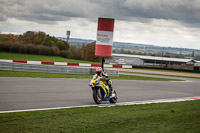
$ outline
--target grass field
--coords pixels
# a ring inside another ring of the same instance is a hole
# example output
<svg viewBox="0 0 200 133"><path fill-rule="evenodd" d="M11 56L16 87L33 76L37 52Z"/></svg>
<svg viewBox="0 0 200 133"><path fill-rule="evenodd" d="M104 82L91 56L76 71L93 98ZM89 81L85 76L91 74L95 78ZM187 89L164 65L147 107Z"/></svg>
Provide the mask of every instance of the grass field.
<svg viewBox="0 0 200 133"><path fill-rule="evenodd" d="M40 78L71 78L92 79L92 75L83 75L67 74L63 74L49 73L33 72L29 72L13 71L0 71L0 77L31 77L35 78L39 77ZM159 78L149 77L139 76L125 75L121 75L118 77L111 77L113 76L109 77L112 79L127 80L144 80L161 81L182 81L184 80L175 79Z"/></svg>
<svg viewBox="0 0 200 133"><path fill-rule="evenodd" d="M184 73L189 73L196 74L194 72L190 72L182 71L170 70L156 69L151 69L145 68L147 69L143 68L132 68L138 70L143 70L156 71L167 72L171 72Z"/></svg>
<svg viewBox="0 0 200 133"><path fill-rule="evenodd" d="M80 60L76 60L70 59L65 58L56 56L46 56L40 55L26 54L14 53L4 52L0 52L0 59L18 60L29 61L42 61L57 62L63 62L78 63L85 63L96 64L100 64L100 62L92 62Z"/></svg>
<svg viewBox="0 0 200 133"><path fill-rule="evenodd" d="M10 133L14 132L23 133L32 132L39 133L43 132L48 133L103 133L101 132L109 133L107 132L114 133L199 133L200 131L199 120L200 122L200 101L186 101L188 102L165 103L158 104L136 105L124 106L106 107L102 108L96 107L76 108L55 110L43 111L28 112L14 113L10 113L0 114L0 127L1 133Z"/></svg>

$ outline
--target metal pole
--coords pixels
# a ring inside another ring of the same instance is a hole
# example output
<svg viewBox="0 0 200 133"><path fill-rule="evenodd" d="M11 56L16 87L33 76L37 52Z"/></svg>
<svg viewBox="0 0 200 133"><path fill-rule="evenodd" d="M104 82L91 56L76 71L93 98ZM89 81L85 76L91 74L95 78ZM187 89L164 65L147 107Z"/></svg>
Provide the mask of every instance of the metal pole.
<svg viewBox="0 0 200 133"><path fill-rule="evenodd" d="M104 72L104 67L105 59L106 58L102 57L102 62L101 67Z"/></svg>
<svg viewBox="0 0 200 133"><path fill-rule="evenodd" d="M69 37L68 35L67 38L67 42L68 44Z"/></svg>
<svg viewBox="0 0 200 133"><path fill-rule="evenodd" d="M164 50L164 46L163 45L162 52L162 58L164 54L163 55Z"/></svg>
<svg viewBox="0 0 200 133"><path fill-rule="evenodd" d="M68 42L70 34L70 31L66 31L67 39L67 44Z"/></svg>

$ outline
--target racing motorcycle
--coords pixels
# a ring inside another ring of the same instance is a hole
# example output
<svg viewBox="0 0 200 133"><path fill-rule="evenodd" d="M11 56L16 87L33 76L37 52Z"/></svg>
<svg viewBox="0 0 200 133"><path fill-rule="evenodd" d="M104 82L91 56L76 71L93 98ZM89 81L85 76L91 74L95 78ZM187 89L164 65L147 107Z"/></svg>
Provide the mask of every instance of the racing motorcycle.
<svg viewBox="0 0 200 133"><path fill-rule="evenodd" d="M92 89L93 91L93 98L95 102L95 103L100 104L103 102L101 101L109 101L111 103L116 103L117 101L117 94L115 90L113 89L112 88L112 92L108 85L105 84L106 81L104 77L100 77L94 80L91 80L91 81L89 85Z"/></svg>

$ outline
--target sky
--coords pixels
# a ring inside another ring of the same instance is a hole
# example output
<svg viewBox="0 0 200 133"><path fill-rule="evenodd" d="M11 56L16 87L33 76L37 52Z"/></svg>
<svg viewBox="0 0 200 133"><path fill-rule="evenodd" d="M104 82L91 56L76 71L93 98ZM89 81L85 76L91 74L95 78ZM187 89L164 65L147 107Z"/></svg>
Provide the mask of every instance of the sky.
<svg viewBox="0 0 200 133"><path fill-rule="evenodd" d="M113 41L118 42L125 42L163 46L200 49L200 0L0 0L0 32L5 33L12 33L21 34L27 31L42 31L52 36L59 37L66 37L66 31L71 30L71 38L91 39L96 40L98 17L115 18L114 35Z"/></svg>

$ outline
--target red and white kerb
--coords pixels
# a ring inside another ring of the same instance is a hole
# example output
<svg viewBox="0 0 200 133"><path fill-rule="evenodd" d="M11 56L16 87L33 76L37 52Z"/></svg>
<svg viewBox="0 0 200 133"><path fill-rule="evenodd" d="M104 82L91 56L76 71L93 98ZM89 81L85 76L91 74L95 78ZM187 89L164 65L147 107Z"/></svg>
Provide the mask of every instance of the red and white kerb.
<svg viewBox="0 0 200 133"><path fill-rule="evenodd" d="M114 19L106 18L99 18L98 20L97 37L96 42L95 55L97 56L101 56L103 57L108 56L112 56L112 50L113 40L114 24Z"/></svg>

